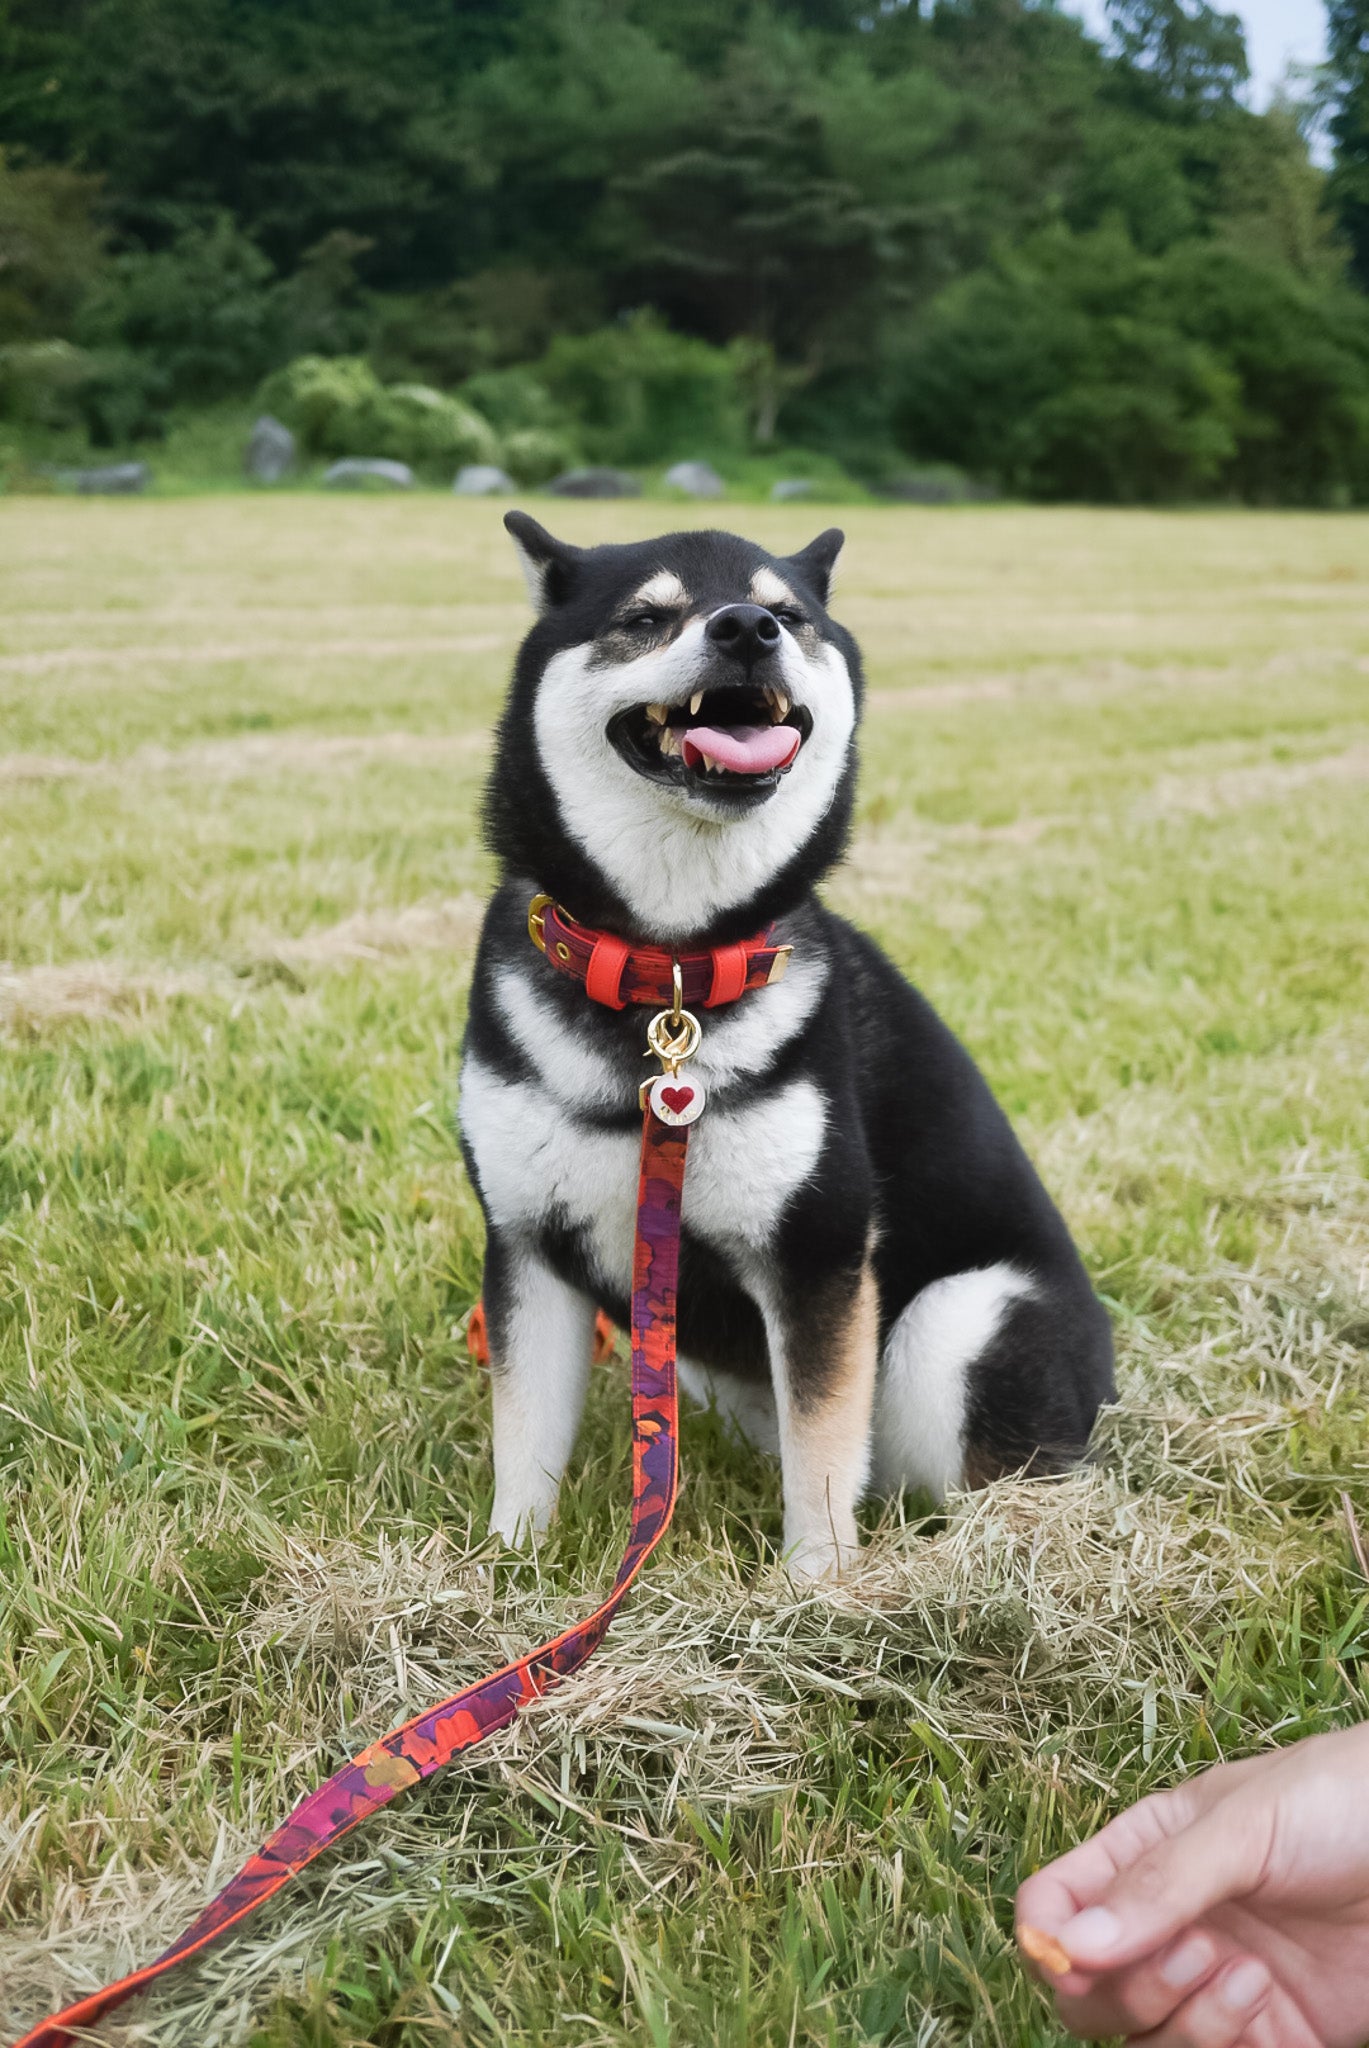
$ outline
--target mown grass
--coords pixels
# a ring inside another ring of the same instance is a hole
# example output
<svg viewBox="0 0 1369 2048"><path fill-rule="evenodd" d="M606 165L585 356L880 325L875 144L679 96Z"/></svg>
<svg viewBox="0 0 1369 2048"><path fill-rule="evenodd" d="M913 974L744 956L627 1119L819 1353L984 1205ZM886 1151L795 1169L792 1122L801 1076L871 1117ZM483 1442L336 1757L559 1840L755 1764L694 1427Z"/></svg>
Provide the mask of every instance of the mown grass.
<svg viewBox="0 0 1369 2048"><path fill-rule="evenodd" d="M970 1042L1060 1194L1117 1318L1124 1400L1101 1432L1097 1468L1057 1489L998 1487L936 1519L874 1506L864 1569L833 1594L796 1596L775 1564L777 1475L701 1415L684 1424L686 1488L675 1535L588 1673L470 1761L362 1832L245 1931L102 2037L296 2048L443 2043L1040 2043L1058 2033L1006 1940L1018 1878L1131 1797L1189 1767L1362 1714L1366 1608L1341 1496L1368 1522L1369 1286L1369 522L1267 515L1111 515L998 510L852 513L840 609L867 646L872 696L857 847L831 894L877 933ZM476 827L487 735L524 611L497 508L440 501L340 503L300 498L132 504L29 502L0 508L6 568L0 638L0 2031L152 1954L321 1772L388 1724L580 1611L607 1576L626 1525L627 1433L622 1365L601 1372L559 1523L535 1564L495 1560L482 1543L491 1485L484 1393L459 1334L479 1279L478 1219L451 1133L465 984L487 867ZM660 507L561 509L578 540L650 531ZM822 514L749 512L759 539L798 545Z"/></svg>

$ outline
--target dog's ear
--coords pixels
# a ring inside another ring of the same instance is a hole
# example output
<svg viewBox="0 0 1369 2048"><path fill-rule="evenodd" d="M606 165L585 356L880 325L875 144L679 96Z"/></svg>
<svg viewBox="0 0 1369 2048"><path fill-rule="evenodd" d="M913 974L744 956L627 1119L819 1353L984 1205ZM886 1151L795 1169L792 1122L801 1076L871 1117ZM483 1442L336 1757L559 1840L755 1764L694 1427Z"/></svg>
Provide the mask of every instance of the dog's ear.
<svg viewBox="0 0 1369 2048"><path fill-rule="evenodd" d="M835 563L844 543L844 532L836 527L823 532L802 551L788 558L787 563L797 578L811 590L825 607L831 591Z"/></svg>
<svg viewBox="0 0 1369 2048"><path fill-rule="evenodd" d="M530 515L516 510L505 513L504 524L515 544L534 608L540 614L565 601L574 580L575 570L585 552L574 545L557 540Z"/></svg>

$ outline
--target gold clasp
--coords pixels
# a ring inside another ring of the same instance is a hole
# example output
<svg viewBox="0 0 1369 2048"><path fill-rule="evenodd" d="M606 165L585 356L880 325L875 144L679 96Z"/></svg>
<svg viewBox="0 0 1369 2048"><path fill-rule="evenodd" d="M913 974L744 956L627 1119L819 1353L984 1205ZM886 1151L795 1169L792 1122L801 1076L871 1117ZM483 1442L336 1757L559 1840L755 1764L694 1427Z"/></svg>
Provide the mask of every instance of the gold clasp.
<svg viewBox="0 0 1369 2048"><path fill-rule="evenodd" d="M663 1074L643 1082L639 1089L639 1106L645 1109L649 1099L656 1101L654 1093L668 1080L674 1081L683 1062L691 1058L697 1050L702 1038L701 1026L694 1015L681 1007L677 1014L663 1009L651 1019L647 1027L648 1047L644 1057L657 1057L662 1063ZM669 1120L692 1122L704 1103L703 1083L692 1083L686 1092L695 1105L692 1114ZM659 1115L663 1106L657 1104Z"/></svg>
<svg viewBox="0 0 1369 2048"><path fill-rule="evenodd" d="M665 1070L673 1075L677 1073L680 1065L694 1055L701 1041L701 1025L691 1012L681 1009L677 1014L663 1010L652 1018L647 1029L648 1050L644 1057L655 1056L660 1059Z"/></svg>
<svg viewBox="0 0 1369 2048"><path fill-rule="evenodd" d="M550 894L540 893L533 896L529 904L527 915L527 926L529 937L537 948L545 954L547 950L544 925L545 912L553 903L554 899Z"/></svg>

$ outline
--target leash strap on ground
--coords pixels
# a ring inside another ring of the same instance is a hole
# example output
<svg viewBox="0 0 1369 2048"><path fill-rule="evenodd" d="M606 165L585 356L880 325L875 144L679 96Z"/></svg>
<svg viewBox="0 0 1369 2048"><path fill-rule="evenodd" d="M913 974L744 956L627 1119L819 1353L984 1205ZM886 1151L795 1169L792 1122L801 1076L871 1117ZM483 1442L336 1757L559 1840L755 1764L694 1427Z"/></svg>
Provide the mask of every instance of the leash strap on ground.
<svg viewBox="0 0 1369 2048"><path fill-rule="evenodd" d="M632 1310L633 1493L630 1540L608 1597L587 1619L511 1664L444 1700L372 1744L307 1797L175 1942L145 1967L39 2023L15 2048L63 2048L75 2029L88 2027L250 1915L317 1857L408 1788L430 1777L459 1754L513 1721L519 1710L584 1664L602 1640L623 1598L670 1523L678 1485L676 1319L681 1205L689 1127L667 1125L648 1104L644 1118L634 1258Z"/></svg>

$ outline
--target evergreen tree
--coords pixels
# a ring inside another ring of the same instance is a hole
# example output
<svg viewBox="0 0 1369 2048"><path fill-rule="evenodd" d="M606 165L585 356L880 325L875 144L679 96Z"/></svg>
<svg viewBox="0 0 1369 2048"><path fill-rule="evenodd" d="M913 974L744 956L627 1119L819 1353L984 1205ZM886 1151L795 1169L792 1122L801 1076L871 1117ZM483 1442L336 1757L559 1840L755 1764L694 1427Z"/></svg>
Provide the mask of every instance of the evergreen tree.
<svg viewBox="0 0 1369 2048"><path fill-rule="evenodd" d="M1326 71L1333 110L1330 125L1336 160L1330 183L1331 197L1350 244L1355 274L1362 285L1369 286L1369 0L1328 0L1329 55Z"/></svg>

